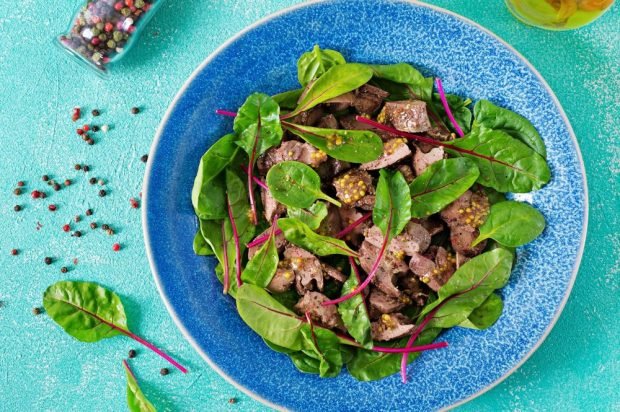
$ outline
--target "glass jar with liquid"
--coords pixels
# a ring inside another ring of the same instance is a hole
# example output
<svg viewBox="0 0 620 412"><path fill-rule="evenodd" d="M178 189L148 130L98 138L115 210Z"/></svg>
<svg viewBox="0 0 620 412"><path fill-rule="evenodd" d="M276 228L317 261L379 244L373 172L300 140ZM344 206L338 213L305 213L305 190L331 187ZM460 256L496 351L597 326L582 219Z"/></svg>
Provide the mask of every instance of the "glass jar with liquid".
<svg viewBox="0 0 620 412"><path fill-rule="evenodd" d="M615 0L506 0L506 4L513 15L525 23L538 27L551 30L568 30L580 28L594 21L607 11L613 4Z"/></svg>

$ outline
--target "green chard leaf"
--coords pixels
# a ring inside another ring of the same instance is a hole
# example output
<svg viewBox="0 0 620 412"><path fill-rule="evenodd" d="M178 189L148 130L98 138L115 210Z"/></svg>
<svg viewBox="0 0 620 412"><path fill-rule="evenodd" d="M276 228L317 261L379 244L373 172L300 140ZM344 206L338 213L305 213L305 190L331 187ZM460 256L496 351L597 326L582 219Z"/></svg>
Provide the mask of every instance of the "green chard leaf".
<svg viewBox="0 0 620 412"><path fill-rule="evenodd" d="M275 165L268 170L266 181L267 185L274 199L283 204L289 207L306 208L310 207L317 199L323 199L339 207L341 206L340 202L328 196L321 191L321 180L318 174L309 166L296 161L284 161Z"/></svg>
<svg viewBox="0 0 620 412"><path fill-rule="evenodd" d="M281 346L275 344L265 339L263 339L263 340L268 347L274 351L280 353L288 354L295 353L295 351Z"/></svg>
<svg viewBox="0 0 620 412"><path fill-rule="evenodd" d="M244 284L238 288L236 299L238 312L241 317L248 326L264 339L276 345L293 350L298 351L302 349L302 336L300 330L304 322L293 312L288 309L277 301L267 292L262 288L249 284Z"/></svg>
<svg viewBox="0 0 620 412"><path fill-rule="evenodd" d="M239 137L237 143L250 157L255 159L269 148L277 145L280 143L283 133L280 123L280 109L278 105L270 96L260 93L254 93L248 97L244 103L239 109L235 118L233 128Z"/></svg>
<svg viewBox="0 0 620 412"><path fill-rule="evenodd" d="M360 130L347 130L325 129L284 122L283 125L286 129L305 140L308 143L324 152L328 155L336 159L356 163L365 163L378 159L383 153L383 142L379 136L373 132Z"/></svg>
<svg viewBox="0 0 620 412"><path fill-rule="evenodd" d="M360 344L367 349L371 349L373 345L371 334L371 323L362 294L358 294L351 298L338 304L338 311L349 334ZM342 287L341 296L344 296L353 291L361 281L352 267L351 274Z"/></svg>
<svg viewBox="0 0 620 412"><path fill-rule="evenodd" d="M529 243L538 237L543 231L545 227L545 220L543 215L533 207L525 203L510 201L504 201L491 206L489 214L484 224L479 228L480 234L477 239L473 242L472 247L486 239L493 239L504 246L511 247L517 247Z"/></svg>
<svg viewBox="0 0 620 412"><path fill-rule="evenodd" d="M423 218L438 212L457 199L475 183L479 176L479 171L476 165L472 160L465 158L453 158L441 160L432 164L421 174L412 181L409 187L411 192L412 206L411 211L412 217L419 218Z"/></svg>
<svg viewBox="0 0 620 412"><path fill-rule="evenodd" d="M236 137L233 133L223 137L213 144L209 150L202 156L194 183L191 198L194 209L198 217L202 219L223 219L226 215L225 190L225 185L221 173L231 162L234 158L239 148L235 144Z"/></svg>
<svg viewBox="0 0 620 412"><path fill-rule="evenodd" d="M214 254L213 250L210 245L205 239L201 232L199 227L196 233L193 243L193 250L196 255L205 256L209 256Z"/></svg>
<svg viewBox="0 0 620 412"><path fill-rule="evenodd" d="M249 215L250 206L249 206L247 193L245 185L243 181L238 174L227 168L226 173L226 188L228 197L239 236L241 245L241 253L243 256L244 245L250 242L254 236L256 227L251 223ZM226 234L228 239L232 239L232 226L227 214L225 221L226 223Z"/></svg>
<svg viewBox="0 0 620 412"><path fill-rule="evenodd" d="M332 67L347 63L342 55L342 54L334 50L326 49L322 50L318 45L315 45L312 51L304 53L299 59L297 63L297 67L298 79L301 85L304 86L323 75L328 70Z"/></svg>
<svg viewBox="0 0 620 412"><path fill-rule="evenodd" d="M390 65L369 65L373 72L375 78L387 80L394 83L405 85L407 90L406 95L402 98L413 98L426 101L430 101L433 87L433 78L426 78L417 70L410 65L405 63L399 63ZM390 87L388 85L385 90L389 92Z"/></svg>
<svg viewBox="0 0 620 412"><path fill-rule="evenodd" d="M347 364L347 369L354 378L360 381L373 381L381 379L394 374L400 371L402 355L398 354L381 353L359 348L352 359ZM414 345L423 345L432 343L442 330L439 328L430 328L428 327L423 330L414 343ZM389 343L384 346L393 347L403 347L407 344L408 336L398 341ZM409 355L408 362L411 363L422 353L420 351Z"/></svg>
<svg viewBox="0 0 620 412"><path fill-rule="evenodd" d="M472 311L468 318L457 326L473 329L483 330L492 326L499 318L503 310L503 302L500 296L492 292L487 299L478 307Z"/></svg>
<svg viewBox="0 0 620 412"><path fill-rule="evenodd" d="M411 214L412 202L409 188L405 179L399 171L391 172L383 168L380 172L380 177L377 185L375 205L373 211L373 222L381 229L382 233L392 239L400 234L411 219Z"/></svg>
<svg viewBox="0 0 620 412"><path fill-rule="evenodd" d="M127 362L123 360L123 365L125 370L127 382L127 403L128 409L132 412L156 412L155 408L152 404L146 397L139 386L136 379Z"/></svg>
<svg viewBox="0 0 620 412"><path fill-rule="evenodd" d="M296 89L274 95L272 98L279 106L282 109L293 110L297 105L297 103L304 89Z"/></svg>
<svg viewBox="0 0 620 412"><path fill-rule="evenodd" d="M278 226L283 232L285 238L291 243L319 256L337 255L341 255L357 257L357 253L348 247L344 241L334 238L317 234L313 231L304 223L299 220L292 218L282 218L277 221Z"/></svg>
<svg viewBox="0 0 620 412"><path fill-rule="evenodd" d="M490 129L500 130L507 133L513 137L520 140L530 147L537 153L544 158L546 157L546 150L545 145L540 135L530 121L515 112L497 106L487 100L479 100L474 107L474 128L480 127Z"/></svg>
<svg viewBox="0 0 620 412"><path fill-rule="evenodd" d="M314 231L318 229L328 213L328 209L325 203L320 201L316 201L313 205L306 209L291 207L287 208L287 213L288 217L296 219L307 225L310 229Z"/></svg>
<svg viewBox="0 0 620 412"><path fill-rule="evenodd" d="M336 334L328 329L312 327L311 325L306 323L300 329L303 339L302 344L304 353L319 360L319 373L320 377L334 377L339 375L343 365L340 341Z"/></svg>
<svg viewBox="0 0 620 412"><path fill-rule="evenodd" d="M271 281L276 272L278 266L279 258L278 252L275 240L275 224L271 231L268 239L248 262L241 276L243 282L247 282L257 286L265 288Z"/></svg>
<svg viewBox="0 0 620 412"><path fill-rule="evenodd" d="M320 359L314 356L311 356L301 351L297 351L299 352L290 353L289 356L291 360L294 365L300 372L304 373L315 374L320 375Z"/></svg>
<svg viewBox="0 0 620 412"><path fill-rule="evenodd" d="M359 88L370 80L373 74L371 69L362 64L350 63L337 65L332 67L314 82L307 85L306 90L302 93L298 105L295 110L284 117L288 118L292 117L330 99Z"/></svg>
<svg viewBox="0 0 620 412"><path fill-rule="evenodd" d="M450 94L446 94L446 99L453 115L459 126L464 133L468 133L471 129L473 115L471 111L467 106L471 103L471 99L464 99L456 95ZM435 110L438 114L445 125L450 128L451 131L456 132L451 122L446 113L438 93L433 94L433 102Z"/></svg>
<svg viewBox="0 0 620 412"><path fill-rule="evenodd" d="M430 321L427 327L449 328L457 325L466 320L474 310L480 306L489 296L493 291L502 287L507 283L511 271L513 257L509 251L499 248L480 255L472 259L459 268L445 284L438 290L438 299L425 307L420 316L421 319L441 304L441 306Z"/></svg>
<svg viewBox="0 0 620 412"><path fill-rule="evenodd" d="M539 189L550 180L550 170L544 158L522 142L501 131L474 129L471 133L462 138L448 142L453 146L473 152L472 154L458 152L450 148L445 148L448 152L456 156L466 157L474 161L478 167L480 174L478 181L481 185L491 187L501 192L524 193Z"/></svg>

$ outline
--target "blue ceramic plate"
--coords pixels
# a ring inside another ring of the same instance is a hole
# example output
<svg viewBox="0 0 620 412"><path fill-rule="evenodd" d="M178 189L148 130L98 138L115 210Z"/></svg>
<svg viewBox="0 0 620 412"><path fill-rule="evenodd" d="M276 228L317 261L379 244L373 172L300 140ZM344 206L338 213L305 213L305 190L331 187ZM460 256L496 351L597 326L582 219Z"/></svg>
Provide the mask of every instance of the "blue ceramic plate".
<svg viewBox="0 0 620 412"><path fill-rule="evenodd" d="M570 293L581 257L587 221L587 193L583 164L573 132L555 96L535 69L511 47L475 23L447 11L419 3L383 0L341 1L309 3L283 11L257 23L223 45L196 70L178 94L163 121L153 147L146 178L144 215L146 244L154 277L169 311L188 340L213 368L243 391L273 407L297 410L428 410L444 408L464 402L494 386L522 364L542 342L557 319ZM517 263L509 284L502 291L506 306L500 320L486 332L455 328L442 335L450 344L448 349L424 353L409 369L413 382L403 387L398 374L377 382L359 383L344 371L338 378L324 379L298 372L287 357L271 351L239 318L232 299L221 294L221 287L213 273L214 259L195 256L191 247L197 224L190 201L191 188L200 157L215 140L231 130L232 120L214 115L215 108L239 108L246 96L255 91L273 94L296 87L296 59L315 44L341 51L349 61L380 63L410 62L427 74L441 77L447 91L477 100L485 98L516 111L532 121L546 142L553 179L543 190L519 197L534 204L545 216L548 224L543 236L519 251Z"/></svg>

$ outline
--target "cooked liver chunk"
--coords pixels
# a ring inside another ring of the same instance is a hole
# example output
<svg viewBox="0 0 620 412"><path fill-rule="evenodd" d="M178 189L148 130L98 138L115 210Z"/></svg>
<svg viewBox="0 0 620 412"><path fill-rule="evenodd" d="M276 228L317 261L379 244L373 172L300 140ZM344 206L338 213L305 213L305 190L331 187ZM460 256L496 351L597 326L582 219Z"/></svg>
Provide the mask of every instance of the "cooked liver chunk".
<svg viewBox="0 0 620 412"><path fill-rule="evenodd" d="M306 143L291 140L282 143L279 147L275 147L268 150L258 159L257 164L260 175L266 175L267 171L274 165L281 162L293 160L304 163L313 167L317 167L327 160L327 155L323 152Z"/></svg>
<svg viewBox="0 0 620 412"><path fill-rule="evenodd" d="M392 124L397 130L413 133L425 132L430 129L431 125L428 116L425 102L417 100L406 100L402 101L386 102L382 113L384 114L385 120Z"/></svg>
<svg viewBox="0 0 620 412"><path fill-rule="evenodd" d="M411 333L416 326L405 316L399 313L395 313L393 314L385 314L377 321L371 323L371 333L373 340L380 341L387 341L400 338Z"/></svg>
<svg viewBox="0 0 620 412"><path fill-rule="evenodd" d="M394 138L384 142L384 153L376 160L362 164L359 169L366 170L373 170L382 169L395 163L411 155L411 151L407 144L406 138Z"/></svg>
<svg viewBox="0 0 620 412"><path fill-rule="evenodd" d="M358 113L363 114L371 115L379 109L383 102L389 95L389 93L377 87L367 84L362 86L357 90L355 92L355 98L353 102L354 107Z"/></svg>
<svg viewBox="0 0 620 412"><path fill-rule="evenodd" d="M468 257L472 257L482 252L486 246L486 240L472 248L471 243L476 239L479 234L478 228L486 219L489 209L489 200L483 192L473 192L468 190L460 197L441 212L440 216L450 228L450 239L453 249L457 252Z"/></svg>
<svg viewBox="0 0 620 412"><path fill-rule="evenodd" d="M343 324L337 309L337 305L333 305L323 306L322 303L329 300L325 295L317 292L308 292L301 298L295 306L295 309L302 315L308 312L312 320L319 325L330 329L337 328L343 329Z"/></svg>

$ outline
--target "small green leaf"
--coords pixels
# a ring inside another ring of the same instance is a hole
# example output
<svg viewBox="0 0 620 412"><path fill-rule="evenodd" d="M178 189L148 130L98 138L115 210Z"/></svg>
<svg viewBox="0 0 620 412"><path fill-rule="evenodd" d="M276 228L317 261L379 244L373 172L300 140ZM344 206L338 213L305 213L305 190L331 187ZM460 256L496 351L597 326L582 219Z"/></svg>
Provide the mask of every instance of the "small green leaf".
<svg viewBox="0 0 620 412"><path fill-rule="evenodd" d="M131 412L156 412L156 409L146 397L140 388L133 374L125 362L123 364L125 369L127 384L127 403L128 407Z"/></svg>
<svg viewBox="0 0 620 412"><path fill-rule="evenodd" d="M273 198L279 202L289 207L306 208L310 207L317 199L323 199L339 207L342 205L339 202L325 194L321 190L321 180L319 176L311 167L299 162L293 161L284 161L275 165L269 169L266 181Z"/></svg>
<svg viewBox="0 0 620 412"><path fill-rule="evenodd" d="M285 238L291 243L319 256L338 255L352 256L354 257L358 256L357 252L350 249L344 241L334 238L320 235L311 230L307 225L297 219L289 218L282 218L277 221L278 225L283 232Z"/></svg>
<svg viewBox="0 0 620 412"><path fill-rule="evenodd" d="M481 100L476 103L474 110L475 118L474 127L479 127L504 131L513 137L520 140L530 147L542 157L546 158L546 150L545 145L540 135L531 122L522 116L512 111L497 106L487 100Z"/></svg>
<svg viewBox="0 0 620 412"><path fill-rule="evenodd" d="M365 163L378 159L383 153L383 143L380 137L371 131L351 130L325 129L294 124L285 122L284 127L291 132L300 137L310 144L336 159L356 163Z"/></svg>
<svg viewBox="0 0 620 412"><path fill-rule="evenodd" d="M466 100L456 95L450 94L446 94L446 99L451 110L451 112L457 123L463 132L468 134L471 129L472 121L473 116L471 110L467 107L471 102L470 98ZM433 96L433 102L435 110L438 114L443 122L448 127L454 132L456 132L441 102L439 94L434 93Z"/></svg>
<svg viewBox="0 0 620 412"><path fill-rule="evenodd" d="M479 171L476 165L472 160L465 158L453 158L441 160L432 164L421 174L413 180L409 187L411 192L412 204L411 213L414 218L423 218L438 212L457 199L475 183L479 176Z"/></svg>
<svg viewBox="0 0 620 412"><path fill-rule="evenodd" d="M504 246L511 247L517 247L529 243L538 237L543 231L545 227L545 220L543 215L537 210L528 204L512 201L504 201L491 206L489 214L484 224L479 228L480 234L471 246L474 246L486 239L493 239Z"/></svg>
<svg viewBox="0 0 620 412"><path fill-rule="evenodd" d="M268 149L279 144L281 140L283 133L280 123L280 109L278 105L270 96L260 93L254 93L247 98L245 102L239 109L235 118L233 127L239 138L237 144L254 160Z"/></svg>
<svg viewBox="0 0 620 412"><path fill-rule="evenodd" d="M503 302L500 296L494 293L492 293L480 306L473 310L469 317L458 325L459 326L467 328L482 330L489 328L499 319L503 310Z"/></svg>
<svg viewBox="0 0 620 412"><path fill-rule="evenodd" d="M206 241L201 232L199 228L195 235L193 243L193 250L196 255L205 256L213 255L214 253L211 247Z"/></svg>
<svg viewBox="0 0 620 412"><path fill-rule="evenodd" d="M303 87L307 84L323 75L329 69L334 66L347 63L344 58L338 51L328 49L322 50L316 44L312 50L312 51L304 53L299 59L297 63L298 80Z"/></svg>
<svg viewBox="0 0 620 412"><path fill-rule="evenodd" d="M297 351L302 349L302 338L300 330L304 322L294 313L278 302L267 292L262 288L249 284L243 284L237 291L236 301L239 314L246 324L264 339L282 347Z"/></svg>
<svg viewBox="0 0 620 412"><path fill-rule="evenodd" d="M362 294L358 294L351 298L338 304L338 311L349 334L360 344L367 349L371 349L373 345L371 334L371 323ZM342 287L341 296L344 296L353 291L359 285L359 281L352 267L351 274Z"/></svg>
<svg viewBox="0 0 620 412"><path fill-rule="evenodd" d="M383 168L380 172L380 177L377 185L375 205L373 211L373 223L380 228L383 234L388 236L391 239L399 235L411 219L411 200L410 191L406 181L403 176L399 171L391 172Z"/></svg>
<svg viewBox="0 0 620 412"><path fill-rule="evenodd" d="M336 334L328 329L312 327L308 324L304 324L300 330L303 339L302 344L305 354L311 353L313 357L319 358L319 375L322 377L334 377L339 375L343 364L340 341Z"/></svg>
<svg viewBox="0 0 620 412"><path fill-rule="evenodd" d="M274 101L278 104L281 109L285 109L292 110L297 106L297 103L304 89L295 89L297 90L292 90L277 94L272 97Z"/></svg>
<svg viewBox="0 0 620 412"><path fill-rule="evenodd" d="M320 374L320 360L301 351L297 351L299 352L290 353L289 356L291 360L294 365L299 371L303 373L316 374L316 375Z"/></svg>
<svg viewBox="0 0 620 412"><path fill-rule="evenodd" d="M426 101L430 101L433 87L433 78L426 78L417 70L410 65L405 63L400 63L389 65L368 65L372 69L374 77L396 83L405 85L407 89L407 98L412 98Z"/></svg>
<svg viewBox="0 0 620 412"><path fill-rule="evenodd" d="M278 266L279 258L274 235L274 230L272 230L268 239L248 262L242 273L242 280L257 286L265 288L271 281L276 272Z"/></svg>
<svg viewBox="0 0 620 412"><path fill-rule="evenodd" d="M313 83L309 84L307 88L300 98L298 105L294 111L286 115L287 118L292 117L330 99L356 89L368 82L372 76L372 70L362 64L348 63L339 65L332 67Z"/></svg>
<svg viewBox="0 0 620 412"><path fill-rule="evenodd" d="M288 217L296 219L306 224L310 229L315 230L319 228L321 223L328 214L328 209L325 203L318 201L313 204L313 205L306 209L291 207L287 208L287 213Z"/></svg>

